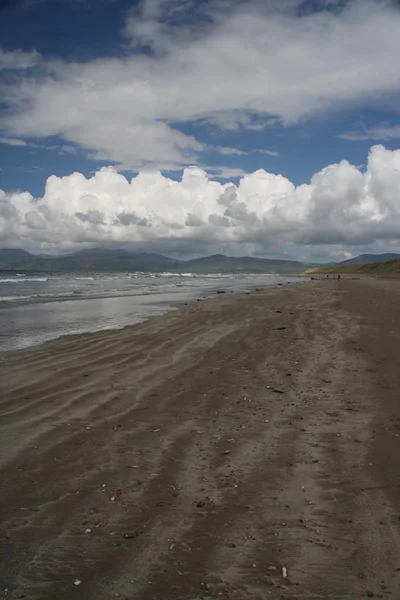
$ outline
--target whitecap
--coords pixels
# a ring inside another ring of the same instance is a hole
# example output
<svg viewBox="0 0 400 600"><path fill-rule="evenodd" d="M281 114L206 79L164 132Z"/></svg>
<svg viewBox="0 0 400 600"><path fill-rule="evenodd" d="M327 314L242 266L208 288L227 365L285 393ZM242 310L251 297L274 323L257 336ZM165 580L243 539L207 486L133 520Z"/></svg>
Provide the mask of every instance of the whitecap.
<svg viewBox="0 0 400 600"><path fill-rule="evenodd" d="M0 276L0 283L16 283L37 282L44 282L48 281L48 278L25 278L21 279L11 278L1 278Z"/></svg>

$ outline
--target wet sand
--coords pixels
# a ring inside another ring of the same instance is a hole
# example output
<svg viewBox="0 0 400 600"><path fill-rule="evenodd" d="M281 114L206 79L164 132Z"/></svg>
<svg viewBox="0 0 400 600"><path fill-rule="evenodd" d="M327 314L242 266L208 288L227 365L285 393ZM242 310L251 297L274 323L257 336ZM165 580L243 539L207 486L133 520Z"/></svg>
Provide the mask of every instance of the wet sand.
<svg viewBox="0 0 400 600"><path fill-rule="evenodd" d="M365 279L357 281L327 281L199 302L131 328L66 338L26 351L0 354L0 598L39 600L107 600L117 598L133 600L190 600L217 598L235 600L400 598L400 286L400 281Z"/></svg>

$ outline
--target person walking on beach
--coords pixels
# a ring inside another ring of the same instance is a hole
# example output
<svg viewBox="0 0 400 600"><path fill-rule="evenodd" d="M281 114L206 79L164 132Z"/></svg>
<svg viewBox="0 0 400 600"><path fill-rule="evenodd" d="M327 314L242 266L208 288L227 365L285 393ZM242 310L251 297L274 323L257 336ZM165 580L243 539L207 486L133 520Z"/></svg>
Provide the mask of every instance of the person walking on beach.
<svg viewBox="0 0 400 600"><path fill-rule="evenodd" d="M337 277L338 281L339 282L341 277L339 273Z"/></svg>

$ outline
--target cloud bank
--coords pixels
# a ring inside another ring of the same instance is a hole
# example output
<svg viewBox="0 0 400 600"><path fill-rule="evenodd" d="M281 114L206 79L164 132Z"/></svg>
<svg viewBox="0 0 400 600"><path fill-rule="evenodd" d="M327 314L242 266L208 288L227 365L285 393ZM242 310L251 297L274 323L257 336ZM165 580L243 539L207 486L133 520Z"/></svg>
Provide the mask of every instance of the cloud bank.
<svg viewBox="0 0 400 600"><path fill-rule="evenodd" d="M10 194L0 191L0 246L18 246L33 250L68 250L97 245L129 246L171 252L188 252L209 253L210 248L225 248L266 253L290 253L295 248L361 246L400 244L400 150L390 151L381 146L373 146L370 152L365 174L346 161L330 165L314 175L309 183L297 187L285 177L260 170L242 177L238 185L221 183L211 180L203 169L196 167L186 168L180 181L171 180L158 172L142 172L130 181L111 167L101 169L88 179L78 172L61 178L54 176L48 177L43 198L33 198L27 191Z"/></svg>
<svg viewBox="0 0 400 600"><path fill-rule="evenodd" d="M137 171L147 166L159 170L177 169L202 162L202 153L208 149L198 134L189 134L184 126L208 123L222 130L261 130L278 123L288 126L325 112L356 105L371 106L392 100L400 93L400 72L395 57L400 55L400 12L392 2L321 0L315 4L332 9L299 15L300 0L241 0L202 2L187 0L145 0L127 16L123 32L124 44L116 57L73 63L21 52L0 53L0 69L14 69L13 76L5 82L2 93L11 108L0 122L0 131L4 138L42 138L56 136L85 150L89 156Z"/></svg>

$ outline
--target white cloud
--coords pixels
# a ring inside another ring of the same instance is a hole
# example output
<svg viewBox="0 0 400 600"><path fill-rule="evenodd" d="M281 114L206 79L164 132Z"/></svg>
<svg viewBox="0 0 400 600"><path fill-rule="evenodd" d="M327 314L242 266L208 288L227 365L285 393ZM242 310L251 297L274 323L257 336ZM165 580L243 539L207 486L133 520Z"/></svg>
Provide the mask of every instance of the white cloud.
<svg viewBox="0 0 400 600"><path fill-rule="evenodd" d="M248 151L244 151L236 148L230 147L223 147L219 146L221 147L216 148L217 152L223 155L234 155L241 156L253 153L267 154L267 155L275 157L279 156L279 151L274 151L263 149L253 149Z"/></svg>
<svg viewBox="0 0 400 600"><path fill-rule="evenodd" d="M41 59L36 77L23 78L23 85L13 81L4 86L3 93L14 111L0 122L4 137L30 136L35 137L57 136L84 149L93 157L116 162L118 167L139 170L146 166L158 169L175 169L201 161L201 152L207 148L200 140L184 132L185 123L211 123L225 129L259 130L278 122L289 125L324 111L335 110L362 101L364 106L400 94L400 74L395 57L400 55L400 11L394 9L390 3L355 0L339 11L314 13L300 18L291 9L300 3L296 0L285 2L256 0L202 3L178 0L161 1L141 2L142 12L128 16L125 29L126 38L134 46L121 58L101 58L83 64ZM3 64L29 67L37 60L37 55L12 53L6 60L3 52ZM174 26L170 14L185 11L190 5L196 16L186 25ZM145 44L148 54L136 53Z"/></svg>
<svg viewBox="0 0 400 600"><path fill-rule="evenodd" d="M218 178L226 179L233 178L244 177L247 173L241 168L222 166L214 167L216 166L203 166L206 172Z"/></svg>
<svg viewBox="0 0 400 600"><path fill-rule="evenodd" d="M39 53L35 51L27 52L21 50L5 51L0 48L0 70L23 70L32 68L37 65L41 57Z"/></svg>
<svg viewBox="0 0 400 600"><path fill-rule="evenodd" d="M187 168L178 182L155 172L143 172L129 181L112 167L104 168L88 179L78 172L62 178L52 176L47 180L44 196L35 200L28 192L9 194L0 191L0 246L14 245L36 250L74 249L87 245L132 245L145 249L173 252L209 252L210 248L227 248L238 253L241 249L288 254L303 247L303 254L322 247L327 255L347 252L351 246L400 245L400 150L390 151L381 146L373 146L370 152L366 172L362 173L346 161L331 165L314 175L309 183L297 187L283 176L260 170L244 175L237 185L211 180L203 169L196 167Z"/></svg>
<svg viewBox="0 0 400 600"><path fill-rule="evenodd" d="M73 146L67 144L55 145L37 144L33 142L23 140L18 138L14 138L0 137L0 144L16 147L26 147L33 148L41 150L54 151L61 155L70 154L77 154L77 149Z"/></svg>
<svg viewBox="0 0 400 600"><path fill-rule="evenodd" d="M252 150L251 153L257 153L266 154L273 157L277 157L279 156L279 152L278 151L274 151L261 149L254 149L256 150Z"/></svg>
<svg viewBox="0 0 400 600"><path fill-rule="evenodd" d="M0 144L8 145L18 147L25 146L29 145L25 141L17 138L14 138L0 137Z"/></svg>
<svg viewBox="0 0 400 600"><path fill-rule="evenodd" d="M384 123L383 124L377 125L367 129L350 131L340 134L339 137L350 141L381 140L384 141L391 139L400 139L400 126L391 125Z"/></svg>
<svg viewBox="0 0 400 600"><path fill-rule="evenodd" d="M220 154L225 155L234 155L241 156L246 154L245 152L236 148L228 147L218 147L217 150Z"/></svg>

